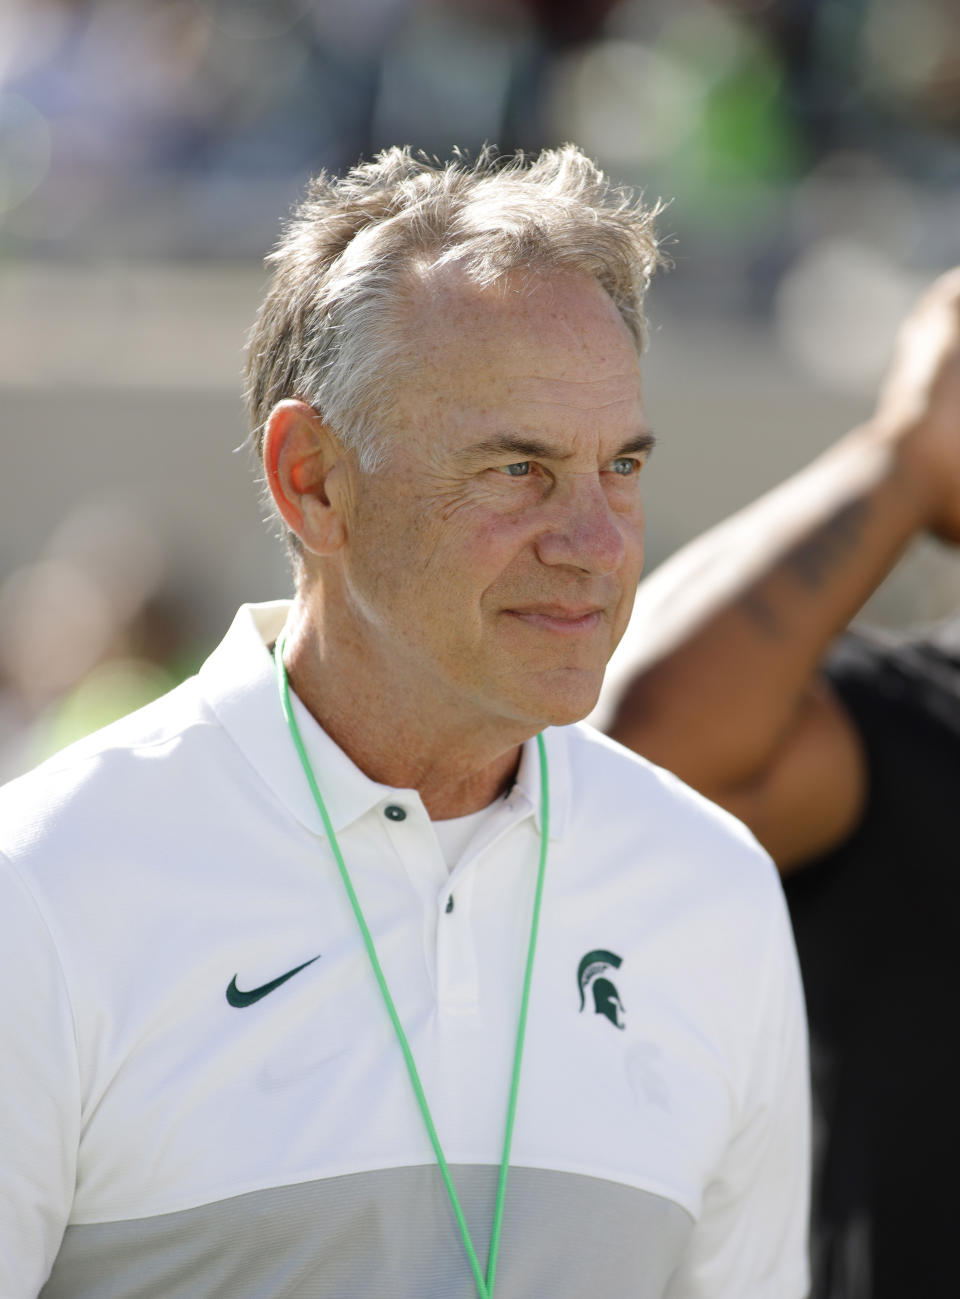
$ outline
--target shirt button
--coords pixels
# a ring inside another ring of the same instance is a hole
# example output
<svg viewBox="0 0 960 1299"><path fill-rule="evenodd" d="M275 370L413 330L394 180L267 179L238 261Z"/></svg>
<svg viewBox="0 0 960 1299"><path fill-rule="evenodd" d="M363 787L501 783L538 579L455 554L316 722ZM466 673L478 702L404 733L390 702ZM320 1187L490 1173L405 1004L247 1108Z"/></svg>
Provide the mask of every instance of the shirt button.
<svg viewBox="0 0 960 1299"><path fill-rule="evenodd" d="M389 819L396 822L400 822L406 819L407 814L404 808L397 805L387 805L384 810L384 815Z"/></svg>
<svg viewBox="0 0 960 1299"><path fill-rule="evenodd" d="M445 913L448 914L452 913L454 909L454 898L451 893L448 898L445 908Z"/></svg>

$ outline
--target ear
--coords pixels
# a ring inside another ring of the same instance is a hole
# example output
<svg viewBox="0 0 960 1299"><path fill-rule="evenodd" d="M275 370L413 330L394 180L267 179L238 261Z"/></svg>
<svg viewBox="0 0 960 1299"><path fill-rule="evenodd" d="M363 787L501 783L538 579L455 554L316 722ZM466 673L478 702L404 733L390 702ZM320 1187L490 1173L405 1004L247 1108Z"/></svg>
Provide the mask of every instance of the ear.
<svg viewBox="0 0 960 1299"><path fill-rule="evenodd" d="M274 406L266 422L263 449L265 473L269 489L277 508L290 530L298 536L307 551L320 555L331 555L344 544L346 533L342 511L338 507L341 494L338 489L344 470L344 450L317 412L305 402L285 398Z"/></svg>

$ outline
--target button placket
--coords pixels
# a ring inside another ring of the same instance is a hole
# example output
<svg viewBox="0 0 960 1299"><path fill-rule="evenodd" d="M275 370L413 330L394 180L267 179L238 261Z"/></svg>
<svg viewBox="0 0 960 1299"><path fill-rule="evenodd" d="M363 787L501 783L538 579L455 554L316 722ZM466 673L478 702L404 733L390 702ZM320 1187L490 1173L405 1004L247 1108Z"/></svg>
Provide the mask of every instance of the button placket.
<svg viewBox="0 0 960 1299"><path fill-rule="evenodd" d="M440 885L447 877L447 871L434 839L425 810L418 803L408 807L398 803L390 803L380 807L381 822L392 847L424 905L430 906Z"/></svg>
<svg viewBox="0 0 960 1299"><path fill-rule="evenodd" d="M376 817L412 892L411 903L417 910L420 936L420 957L430 990L431 1004L437 996L437 930L446 917L437 915L437 893L448 883L449 875L425 810L415 795L407 805L394 802L380 805L375 811Z"/></svg>
<svg viewBox="0 0 960 1299"><path fill-rule="evenodd" d="M497 842L527 818L533 819L533 810L525 797L515 789L468 847L463 857L453 870L439 900L436 934L436 969L438 1010L442 1013L461 1014L477 1013L480 1009L479 955L477 950L472 901L473 893L484 867L482 858L495 849Z"/></svg>
<svg viewBox="0 0 960 1299"><path fill-rule="evenodd" d="M479 1010L479 970L471 903L476 880L476 871L459 872L455 890L451 890L445 902L441 899L438 916L436 957L438 1010L442 1013L469 1014Z"/></svg>

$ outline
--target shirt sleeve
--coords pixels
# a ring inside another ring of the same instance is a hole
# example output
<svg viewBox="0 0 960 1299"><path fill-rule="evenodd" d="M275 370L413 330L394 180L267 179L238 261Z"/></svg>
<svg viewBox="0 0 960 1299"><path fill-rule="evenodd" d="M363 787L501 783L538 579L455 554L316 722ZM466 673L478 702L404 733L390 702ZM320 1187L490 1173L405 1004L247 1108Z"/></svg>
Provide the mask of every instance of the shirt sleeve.
<svg viewBox="0 0 960 1299"><path fill-rule="evenodd" d="M760 996L739 1118L716 1173L706 1188L702 1208L688 1254L668 1288L666 1299L802 1299L809 1291L808 1235L811 1135L807 1029L801 981L787 912L779 886L764 959L756 974Z"/></svg>
<svg viewBox="0 0 960 1299"><path fill-rule="evenodd" d="M80 1109L78 1064L72 1015L62 970L48 929L34 899L8 860L0 856L0 1293L7 1299L35 1299L50 1273L69 1216L75 1182Z"/></svg>

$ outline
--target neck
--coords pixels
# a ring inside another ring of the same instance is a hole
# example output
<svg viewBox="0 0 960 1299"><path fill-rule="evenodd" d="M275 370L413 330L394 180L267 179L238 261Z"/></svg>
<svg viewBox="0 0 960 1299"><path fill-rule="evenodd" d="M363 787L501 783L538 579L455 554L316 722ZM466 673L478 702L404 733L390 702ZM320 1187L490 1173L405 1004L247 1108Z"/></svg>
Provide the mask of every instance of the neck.
<svg viewBox="0 0 960 1299"><path fill-rule="evenodd" d="M489 805L511 786L518 767L522 743L532 732L528 726L483 718L467 718L460 709L444 710L434 691L429 698L398 677L395 664L381 664L343 635L323 635L298 597L288 620L284 660L291 689L333 740L369 778L392 787L416 789L431 819L447 819L469 814Z"/></svg>

